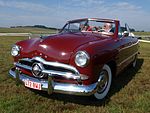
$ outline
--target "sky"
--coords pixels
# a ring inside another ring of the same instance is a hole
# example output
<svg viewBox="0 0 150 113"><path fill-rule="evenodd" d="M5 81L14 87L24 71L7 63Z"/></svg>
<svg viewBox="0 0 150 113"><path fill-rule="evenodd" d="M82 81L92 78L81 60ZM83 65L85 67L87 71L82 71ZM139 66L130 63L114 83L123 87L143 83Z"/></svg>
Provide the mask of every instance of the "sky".
<svg viewBox="0 0 150 113"><path fill-rule="evenodd" d="M56 27L61 28L66 22L66 21L75 19L84 18L105 18L116 19L120 20L122 24L122 25L127 22L130 27L135 29L138 30L150 31L150 0L0 0L0 27L6 27L24 25L44 25L50 27Z"/></svg>

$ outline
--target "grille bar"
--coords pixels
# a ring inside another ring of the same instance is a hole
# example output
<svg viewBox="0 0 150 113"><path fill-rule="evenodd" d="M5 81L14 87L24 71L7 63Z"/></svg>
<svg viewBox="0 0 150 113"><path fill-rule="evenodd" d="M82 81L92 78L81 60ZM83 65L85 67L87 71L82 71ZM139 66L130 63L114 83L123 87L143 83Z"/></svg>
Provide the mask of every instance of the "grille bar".
<svg viewBox="0 0 150 113"><path fill-rule="evenodd" d="M53 66L59 68L59 67L62 68L74 71L76 74L79 74L78 70L74 67L69 65L56 62L48 62L43 59L40 57L34 57L33 60L34 60L44 63L42 64Z"/></svg>
<svg viewBox="0 0 150 113"><path fill-rule="evenodd" d="M31 59L27 58L22 59L17 63L15 63L16 67L25 69L33 71L32 70L31 62L32 63L39 62L43 65L45 65L52 66L56 68L56 70L51 70L53 69L55 68L49 69L45 69L45 67L42 71L42 73L48 74L48 76L59 76L69 79L84 80L88 79L88 76L84 75L79 73L77 69L74 67L69 65L56 62L50 62L46 61L40 57L35 57ZM28 63L29 61L29 65L27 65ZM22 63L25 62L27 63ZM59 69L60 68L62 69Z"/></svg>

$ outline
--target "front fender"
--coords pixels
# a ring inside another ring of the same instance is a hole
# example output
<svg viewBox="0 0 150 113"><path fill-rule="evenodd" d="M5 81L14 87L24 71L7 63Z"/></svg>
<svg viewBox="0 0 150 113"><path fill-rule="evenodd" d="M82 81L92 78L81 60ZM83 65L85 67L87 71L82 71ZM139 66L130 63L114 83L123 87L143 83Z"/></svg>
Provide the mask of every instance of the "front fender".
<svg viewBox="0 0 150 113"><path fill-rule="evenodd" d="M112 41L106 41L105 43L101 41L98 41L94 42L90 42L81 46L75 50L73 55L71 57L69 62L70 64L71 65L77 68L80 73L88 76L90 78L84 81L83 80L83 84L87 85L97 82L99 75L100 72L104 64L105 64L111 60L114 60L117 52L115 49L115 48L112 43ZM90 58L90 60L89 64L85 67L78 67L75 63L75 56L78 51L85 51L89 54Z"/></svg>

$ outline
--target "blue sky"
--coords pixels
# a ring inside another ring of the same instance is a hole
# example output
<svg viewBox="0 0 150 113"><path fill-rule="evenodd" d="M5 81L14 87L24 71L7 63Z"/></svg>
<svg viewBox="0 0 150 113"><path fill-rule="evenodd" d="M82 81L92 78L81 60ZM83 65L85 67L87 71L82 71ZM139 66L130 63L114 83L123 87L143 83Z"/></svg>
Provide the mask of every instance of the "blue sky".
<svg viewBox="0 0 150 113"><path fill-rule="evenodd" d="M139 0L88 0L0 0L0 27L6 27L20 25L32 25L39 24L48 26L53 27L62 27L68 19L69 20L73 20L71 19L90 17L88 18L95 17L117 19L119 19L123 23L127 22L131 28L135 28L137 30L141 30L150 31L150 0L143 0L145 1Z"/></svg>

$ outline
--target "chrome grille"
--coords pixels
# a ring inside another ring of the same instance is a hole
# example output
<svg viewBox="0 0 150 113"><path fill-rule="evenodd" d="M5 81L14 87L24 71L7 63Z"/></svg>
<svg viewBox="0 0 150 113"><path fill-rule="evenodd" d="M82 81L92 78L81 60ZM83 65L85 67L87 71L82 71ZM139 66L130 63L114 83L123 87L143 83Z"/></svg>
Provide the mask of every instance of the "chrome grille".
<svg viewBox="0 0 150 113"><path fill-rule="evenodd" d="M20 60L19 63L23 65L32 66L33 64L33 62L24 60Z"/></svg>
<svg viewBox="0 0 150 113"><path fill-rule="evenodd" d="M48 65L44 65L46 64L43 65L45 69L50 70L58 71L65 72L69 72L75 74L75 72L71 70L62 68L60 67L56 67Z"/></svg>
<svg viewBox="0 0 150 113"><path fill-rule="evenodd" d="M43 64L43 67L47 70L51 70L63 72L69 72L75 74L75 72L71 70L60 67L57 67L50 65ZM34 60L32 61L29 60L29 61L23 59L19 61L20 64L32 67L32 66L35 62L38 63L39 63L39 62L35 60L34 62Z"/></svg>
<svg viewBox="0 0 150 113"><path fill-rule="evenodd" d="M34 63L39 63L43 66L43 70L42 68L41 73L47 74L49 76L61 76L66 78L69 79L85 80L89 78L85 75L80 74L76 68L72 66L65 64L56 62L52 62L46 61L40 57L35 57L31 59L27 58L24 58L20 60L19 61L19 62L15 64L16 66L16 67L25 69L30 70L32 71L32 67Z"/></svg>

